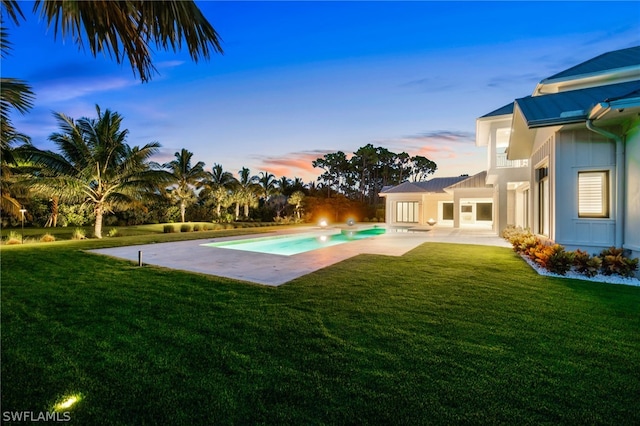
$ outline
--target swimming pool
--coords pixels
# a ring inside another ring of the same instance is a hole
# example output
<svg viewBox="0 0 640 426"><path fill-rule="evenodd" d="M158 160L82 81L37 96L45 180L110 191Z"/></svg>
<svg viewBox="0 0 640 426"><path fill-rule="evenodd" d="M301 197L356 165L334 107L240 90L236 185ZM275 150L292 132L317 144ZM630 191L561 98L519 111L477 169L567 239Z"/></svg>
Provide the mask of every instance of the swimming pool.
<svg viewBox="0 0 640 426"><path fill-rule="evenodd" d="M378 235L385 233L385 228L372 228L363 230L343 230L339 233L332 234L314 235L307 234L271 237L267 237L219 242L203 244L203 246L236 250L272 254L286 256L294 255L310 251L372 237Z"/></svg>

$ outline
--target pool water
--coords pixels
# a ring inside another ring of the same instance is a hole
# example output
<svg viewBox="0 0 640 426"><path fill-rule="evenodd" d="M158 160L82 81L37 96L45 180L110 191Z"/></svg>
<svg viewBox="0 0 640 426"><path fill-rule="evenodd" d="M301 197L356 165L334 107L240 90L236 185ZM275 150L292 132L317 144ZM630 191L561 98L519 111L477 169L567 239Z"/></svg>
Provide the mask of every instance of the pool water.
<svg viewBox="0 0 640 426"><path fill-rule="evenodd" d="M204 246L245 251L288 256L346 243L371 237L385 233L385 228L371 228L369 229L356 231L344 230L339 233L327 235L311 235L307 234L249 239L202 244Z"/></svg>

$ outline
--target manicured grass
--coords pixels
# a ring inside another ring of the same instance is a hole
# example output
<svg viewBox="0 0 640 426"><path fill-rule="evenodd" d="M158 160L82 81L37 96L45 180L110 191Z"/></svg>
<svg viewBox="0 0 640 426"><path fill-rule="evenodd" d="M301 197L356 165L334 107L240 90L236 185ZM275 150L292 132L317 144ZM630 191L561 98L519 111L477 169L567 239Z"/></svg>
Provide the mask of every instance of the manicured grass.
<svg viewBox="0 0 640 426"><path fill-rule="evenodd" d="M83 398L70 412L75 424L385 424L640 424L637 397L640 393L640 288L540 277L509 249L445 244L425 244L400 258L364 254L275 288L244 284L231 280L149 267L138 268L127 262L80 251L117 241L74 242L2 247L2 411L47 410L68 393L81 393Z"/></svg>

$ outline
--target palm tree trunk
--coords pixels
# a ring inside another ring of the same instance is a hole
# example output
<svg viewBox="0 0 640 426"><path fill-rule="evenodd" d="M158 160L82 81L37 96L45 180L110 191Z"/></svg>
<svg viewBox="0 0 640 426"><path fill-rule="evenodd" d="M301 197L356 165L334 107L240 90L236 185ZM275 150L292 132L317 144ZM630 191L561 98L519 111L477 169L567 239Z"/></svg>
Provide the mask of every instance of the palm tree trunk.
<svg viewBox="0 0 640 426"><path fill-rule="evenodd" d="M216 209L217 218L218 217L220 217L221 205L222 204L218 203Z"/></svg>
<svg viewBox="0 0 640 426"><path fill-rule="evenodd" d="M248 204L244 204L244 217L247 218L248 218L249 214L249 206Z"/></svg>
<svg viewBox="0 0 640 426"><path fill-rule="evenodd" d="M94 233L95 237L101 239L102 237L102 231L103 213L103 209L102 205L97 205L94 210L95 214L95 220Z"/></svg>
<svg viewBox="0 0 640 426"><path fill-rule="evenodd" d="M235 204L235 220L238 220L239 216L239 212L240 204L241 203L237 202Z"/></svg>
<svg viewBox="0 0 640 426"><path fill-rule="evenodd" d="M182 223L186 222L185 221L185 217L186 205L184 201L181 201L180 205L181 219Z"/></svg>
<svg viewBox="0 0 640 426"><path fill-rule="evenodd" d="M53 196L50 200L50 214L48 219L44 227L56 227L57 225L57 219L59 211L59 197L57 196Z"/></svg>

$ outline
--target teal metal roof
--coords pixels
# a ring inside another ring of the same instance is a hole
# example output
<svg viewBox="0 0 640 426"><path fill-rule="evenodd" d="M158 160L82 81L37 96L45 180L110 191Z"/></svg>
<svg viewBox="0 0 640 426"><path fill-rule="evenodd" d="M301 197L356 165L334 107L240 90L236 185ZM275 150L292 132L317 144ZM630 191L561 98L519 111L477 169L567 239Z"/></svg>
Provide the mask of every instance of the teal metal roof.
<svg viewBox="0 0 640 426"><path fill-rule="evenodd" d="M543 84L553 80L570 78L585 75L603 72L627 67L640 65L640 46L608 52L581 63L551 76L542 81Z"/></svg>
<svg viewBox="0 0 640 426"><path fill-rule="evenodd" d="M582 122L586 121L589 112L598 103L631 96L640 90L640 81L633 81L624 83L614 84L539 96L529 96L515 100L515 102L521 111L529 128L533 128Z"/></svg>
<svg viewBox="0 0 640 426"><path fill-rule="evenodd" d="M495 116L499 116L508 114L512 114L513 112L514 103L512 101L511 103L497 109L480 117L481 118L486 118Z"/></svg>

